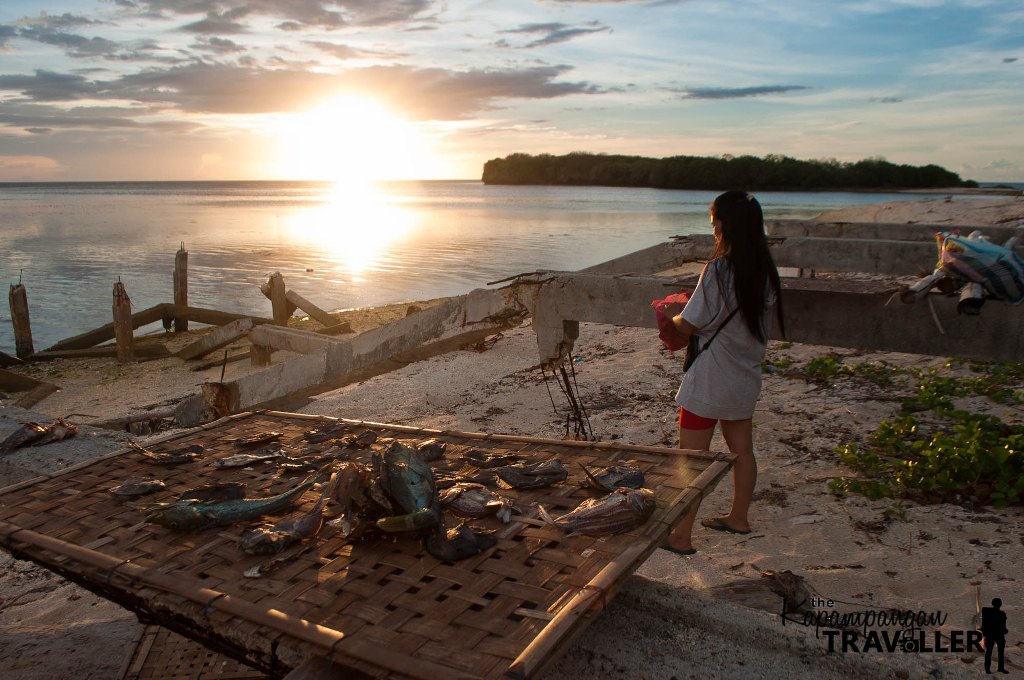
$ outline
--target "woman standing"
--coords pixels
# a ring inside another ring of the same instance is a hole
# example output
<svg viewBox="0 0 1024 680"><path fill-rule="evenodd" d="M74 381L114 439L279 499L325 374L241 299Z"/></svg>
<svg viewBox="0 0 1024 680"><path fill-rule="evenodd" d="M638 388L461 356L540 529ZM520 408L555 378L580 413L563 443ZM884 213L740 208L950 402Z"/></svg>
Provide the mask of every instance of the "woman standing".
<svg viewBox="0 0 1024 680"><path fill-rule="evenodd" d="M699 351L677 392L676 401L680 406L679 448L708 450L717 422L729 449L736 457L733 471L734 489L732 508L726 516L705 519L701 524L709 529L741 534L751 533L748 513L756 481L757 467L753 452L752 418L761 387L761 363L764 357L773 316L777 316L780 330L784 334L779 276L767 244L761 206L753 196L741 191L729 191L717 197L709 209L717 245L687 305L672 321L684 336L697 335ZM699 505L679 522L663 547L684 555L694 554L691 533Z"/></svg>

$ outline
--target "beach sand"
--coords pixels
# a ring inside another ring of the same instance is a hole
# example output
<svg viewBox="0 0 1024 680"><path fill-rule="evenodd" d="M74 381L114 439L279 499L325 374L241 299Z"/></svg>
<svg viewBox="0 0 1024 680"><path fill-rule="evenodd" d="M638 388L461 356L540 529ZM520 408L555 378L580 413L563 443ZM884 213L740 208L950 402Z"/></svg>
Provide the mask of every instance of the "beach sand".
<svg viewBox="0 0 1024 680"><path fill-rule="evenodd" d="M627 582L619 595L556 664L548 677L731 678L768 677L974 677L984 673L979 653L831 654L813 628L780 624L780 598L769 591L763 572L789 570L804 579L811 590L843 611L893 609L947 613L944 631L974 628L975 601L1001 597L1009 620L1008 666L1015 674L1024 670L1020 631L1024 624L1024 583L1018 568L1024 561L1024 511L948 503L928 505L832 495L827 480L848 472L837 463L836 446L865 441L883 419L892 417L912 388L905 384L882 387L848 376L825 382L808 381L800 369L817 356L837 355L849 363L886 361L891 365L966 372L968 368L945 369L946 358L772 342L767 361L783 368L767 374L755 417L755 448L760 470L752 517L753 534L740 536L698 529L695 533L696 556L686 558L658 549ZM565 407L555 385L547 386L537 366L535 338L528 322L503 334L486 351L464 350L439 356L315 397L301 412L414 425L559 438L565 433ZM0 553L0 679L22 680L68 676L114 678L139 629L133 615L33 565ZM645 445L674 445L677 435L674 396L681 374L681 357L664 351L651 330L581 323L574 369L596 438ZM64 389L34 407L40 417L83 413L117 417L150 405L155 411L194 391L196 383L220 378L220 366L194 373L175 359L123 367L101 361L43 364L32 371ZM897 209L872 206L837 211L821 219L895 222L912 220L940 224L1011 224L1024 219L1024 199L940 199L900 203ZM124 435L90 430L55 456L40 448L17 452L0 460L0 486L114 448ZM992 413L1012 423L1024 420L1021 407L975 397L958 399L958 406ZM701 506L702 517L726 512L732 495L728 478ZM8 406L0 408L0 438L12 430L15 420L31 415ZM228 380L251 369L246 361L226 365ZM400 304L375 322L405 315ZM711 449L726 449L717 435Z"/></svg>

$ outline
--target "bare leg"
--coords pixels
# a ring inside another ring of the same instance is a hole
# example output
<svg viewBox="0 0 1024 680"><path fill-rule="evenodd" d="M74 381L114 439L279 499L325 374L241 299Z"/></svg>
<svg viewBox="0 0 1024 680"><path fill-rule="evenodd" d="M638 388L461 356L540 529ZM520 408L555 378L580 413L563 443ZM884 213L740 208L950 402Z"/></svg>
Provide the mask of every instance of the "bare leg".
<svg viewBox="0 0 1024 680"><path fill-rule="evenodd" d="M687 550L692 549L691 531L696 518L700 503L700 499L673 529L667 540L669 545L678 550ZM708 450L715 428L713 426L703 430L693 430L679 429L679 448L694 450Z"/></svg>
<svg viewBox="0 0 1024 680"><path fill-rule="evenodd" d="M729 449L736 457L733 470L734 492L732 506L729 514L717 519L740 531L749 531L750 527L748 514L757 478L757 464L753 454L752 427L752 419L733 421L724 420L720 421L724 438ZM717 521L713 519L703 523Z"/></svg>

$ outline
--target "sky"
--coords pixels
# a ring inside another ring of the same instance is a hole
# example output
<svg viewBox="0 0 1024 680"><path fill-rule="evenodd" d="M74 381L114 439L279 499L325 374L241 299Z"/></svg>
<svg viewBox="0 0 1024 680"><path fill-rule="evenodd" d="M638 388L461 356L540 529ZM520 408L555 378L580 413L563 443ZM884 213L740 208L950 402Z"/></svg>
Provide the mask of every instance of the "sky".
<svg viewBox="0 0 1024 680"><path fill-rule="evenodd" d="M479 179L485 161L518 152L562 154L574 151L659 157L779 154L796 158L850 161L880 157L897 164L936 164L977 181L1024 181L1024 4L1019 0L605 0L1 0L0 5L0 181L348 179Z"/></svg>

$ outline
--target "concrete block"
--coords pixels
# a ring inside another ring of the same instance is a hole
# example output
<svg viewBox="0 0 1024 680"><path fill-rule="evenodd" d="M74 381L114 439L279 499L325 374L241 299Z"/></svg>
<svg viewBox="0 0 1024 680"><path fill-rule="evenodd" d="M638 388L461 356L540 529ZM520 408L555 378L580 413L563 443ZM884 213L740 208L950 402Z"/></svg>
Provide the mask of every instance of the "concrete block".
<svg viewBox="0 0 1024 680"><path fill-rule="evenodd" d="M177 356L185 360L194 360L202 357L233 342L253 329L253 321L246 318L237 320L211 330L195 342L188 345L177 352Z"/></svg>

